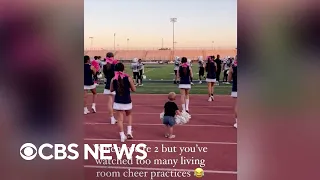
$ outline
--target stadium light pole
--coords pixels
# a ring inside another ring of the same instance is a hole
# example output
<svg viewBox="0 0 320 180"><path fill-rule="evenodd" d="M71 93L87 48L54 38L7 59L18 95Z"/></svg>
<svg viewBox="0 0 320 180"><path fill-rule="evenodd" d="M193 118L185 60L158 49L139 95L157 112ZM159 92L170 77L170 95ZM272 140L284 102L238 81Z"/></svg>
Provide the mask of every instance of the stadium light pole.
<svg viewBox="0 0 320 180"><path fill-rule="evenodd" d="M212 50L214 50L214 41L212 41Z"/></svg>
<svg viewBox="0 0 320 180"><path fill-rule="evenodd" d="M170 22L172 22L173 26L173 61L175 56L175 55L174 51L175 53L174 45L175 47L175 39L174 32L175 28L174 30L174 25L177 21L177 18L170 18Z"/></svg>
<svg viewBox="0 0 320 180"><path fill-rule="evenodd" d="M129 38L127 38L127 50L129 50Z"/></svg>
<svg viewBox="0 0 320 180"><path fill-rule="evenodd" d="M94 37L89 37L89 38L91 41L90 45L90 49L92 49L93 41Z"/></svg>
<svg viewBox="0 0 320 180"><path fill-rule="evenodd" d="M115 32L114 35L114 52L116 49L116 45L115 47L116 41L115 40L116 34Z"/></svg>

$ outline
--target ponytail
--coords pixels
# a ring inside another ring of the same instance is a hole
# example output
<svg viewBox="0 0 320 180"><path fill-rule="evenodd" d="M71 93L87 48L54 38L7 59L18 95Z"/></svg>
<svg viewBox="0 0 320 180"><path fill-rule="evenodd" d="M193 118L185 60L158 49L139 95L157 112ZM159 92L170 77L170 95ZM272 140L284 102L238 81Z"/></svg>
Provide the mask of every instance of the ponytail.
<svg viewBox="0 0 320 180"><path fill-rule="evenodd" d="M117 81L118 82L118 86L117 91L120 97L121 96L124 94L124 83L122 78L120 76Z"/></svg>

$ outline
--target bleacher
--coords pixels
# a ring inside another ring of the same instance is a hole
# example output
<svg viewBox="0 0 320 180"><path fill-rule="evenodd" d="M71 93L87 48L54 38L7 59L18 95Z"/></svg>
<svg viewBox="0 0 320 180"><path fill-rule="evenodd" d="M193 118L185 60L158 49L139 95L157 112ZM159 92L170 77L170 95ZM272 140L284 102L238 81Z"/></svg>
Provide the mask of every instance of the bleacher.
<svg viewBox="0 0 320 180"><path fill-rule="evenodd" d="M119 50L113 51L115 50L98 49L88 50L88 49L84 51L85 55L89 55L90 57L97 56L105 57L107 52L112 52L115 54L115 58L119 60L126 61L130 61L134 58L138 58L143 60L146 61L166 61L173 60L174 56L185 57L192 60L197 60L198 56L201 56L206 57L211 55L215 55L216 56L218 54L223 58L227 56L231 56L233 57L237 54L236 49L220 49L210 50L206 49L200 50L190 50L184 49L186 50L180 49L176 50L175 49L174 54L172 50Z"/></svg>

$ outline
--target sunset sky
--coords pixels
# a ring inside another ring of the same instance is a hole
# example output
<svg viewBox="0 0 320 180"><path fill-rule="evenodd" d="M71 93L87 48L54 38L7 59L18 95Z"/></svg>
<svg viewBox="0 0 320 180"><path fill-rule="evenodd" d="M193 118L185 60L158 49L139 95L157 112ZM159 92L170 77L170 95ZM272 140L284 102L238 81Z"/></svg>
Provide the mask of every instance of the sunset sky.
<svg viewBox="0 0 320 180"><path fill-rule="evenodd" d="M177 20L175 24L175 39L177 48L191 48L212 47L212 41L214 41L214 47L236 47L237 41L237 1L235 0L154 0L84 0L84 38L85 48L90 48L91 44L89 37L94 37L92 48L113 48L114 44L114 33L116 33L116 47L123 49L130 48L128 49L161 48L163 39L163 46L171 48L173 40L172 38L173 26L169 19L176 16ZM127 38L129 39L128 45Z"/></svg>

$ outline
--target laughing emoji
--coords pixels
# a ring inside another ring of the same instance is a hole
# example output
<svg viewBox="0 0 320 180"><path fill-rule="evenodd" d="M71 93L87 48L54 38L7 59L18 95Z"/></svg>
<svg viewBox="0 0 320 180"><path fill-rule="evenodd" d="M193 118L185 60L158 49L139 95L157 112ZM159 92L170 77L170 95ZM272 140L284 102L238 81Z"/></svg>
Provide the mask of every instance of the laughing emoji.
<svg viewBox="0 0 320 180"><path fill-rule="evenodd" d="M194 172L194 176L198 178L202 178L204 176L204 172L202 168L196 168Z"/></svg>

